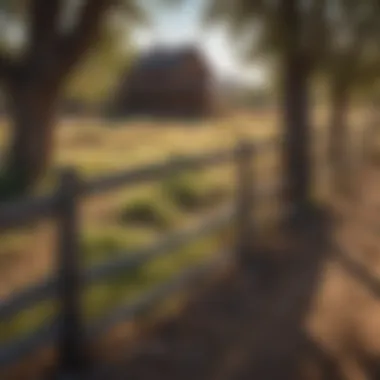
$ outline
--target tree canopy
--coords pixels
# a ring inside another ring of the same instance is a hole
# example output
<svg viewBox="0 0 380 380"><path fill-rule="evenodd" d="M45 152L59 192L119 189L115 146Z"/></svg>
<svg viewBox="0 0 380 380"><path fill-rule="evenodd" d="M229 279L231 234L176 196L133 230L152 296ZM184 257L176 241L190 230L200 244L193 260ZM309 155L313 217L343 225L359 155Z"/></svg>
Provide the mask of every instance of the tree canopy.
<svg viewBox="0 0 380 380"><path fill-rule="evenodd" d="M379 76L380 58L379 32L380 4L377 0L281 0L277 1L265 0L210 0L210 6L205 20L209 22L225 22L232 33L245 42L243 46L237 44L238 48L243 49L246 59L251 59L260 54L276 62L276 78L281 84L284 103L284 122L287 140L285 157L290 181L298 184L291 192L298 186L298 193L304 197L310 177L307 172L311 170L311 162L305 148L311 150L308 103L311 81L320 75L328 82L332 94L331 105L332 110L331 125L331 146L336 161L347 153L343 146L346 140L347 130L345 123L348 96L354 86L373 85ZM303 152L299 156L294 151ZM338 170L343 173L342 166ZM301 165L301 169L296 168Z"/></svg>
<svg viewBox="0 0 380 380"><path fill-rule="evenodd" d="M88 52L84 58L70 75L65 92L67 97L90 102L96 102L106 96L114 84L123 67L127 64L133 51L130 39L131 25L146 21L146 15L142 8L138 7L136 2L126 0L106 6L107 10L99 27L99 32L93 47ZM5 61L21 59L33 37L29 34L32 15L36 9L38 1L26 0L0 0L0 27L3 31L0 43L0 51ZM40 1L41 19L49 16L48 3L60 3L59 28L62 35L68 32L70 27L74 25L78 13L85 2L77 0L56 1ZM102 3L113 3L108 0Z"/></svg>
<svg viewBox="0 0 380 380"><path fill-rule="evenodd" d="M116 29L110 28L122 19L130 25L142 21L144 14L137 1L131 0L0 0L0 26L3 30L0 55L0 80L12 128L12 137L2 165L0 180L0 197L17 196L30 190L44 174L49 164L52 151L53 135L59 101L64 93L82 94L96 93L92 87L85 93L86 80L102 66L105 59L109 59L110 70L115 64L117 55L111 54L118 41L114 38ZM101 46L109 51L101 53ZM79 77L83 84L78 85Z"/></svg>
<svg viewBox="0 0 380 380"><path fill-rule="evenodd" d="M71 75L67 84L66 95L68 98L96 104L103 101L109 97L109 93L114 89L119 77L124 73L136 53L132 41L130 41L130 31L128 25L124 24L114 24L112 18L109 22L105 23L103 32L94 47L80 63Z"/></svg>

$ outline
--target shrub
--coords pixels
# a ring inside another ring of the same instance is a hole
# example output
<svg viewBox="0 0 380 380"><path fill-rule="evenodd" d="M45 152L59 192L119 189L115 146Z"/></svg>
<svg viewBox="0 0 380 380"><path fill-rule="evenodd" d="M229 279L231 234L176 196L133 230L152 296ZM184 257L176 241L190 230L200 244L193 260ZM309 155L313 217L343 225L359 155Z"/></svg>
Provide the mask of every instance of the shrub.
<svg viewBox="0 0 380 380"><path fill-rule="evenodd" d="M172 204L171 204L161 197L147 197L141 197L129 200L125 205L121 207L120 219L121 223L132 223L163 229L171 228L177 219L178 214Z"/></svg>
<svg viewBox="0 0 380 380"><path fill-rule="evenodd" d="M186 211L195 211L218 205L226 199L229 193L227 188L219 184L213 184L206 180L200 175L197 176L192 173L170 178L163 183L163 191L166 197L167 197L179 208Z"/></svg>
<svg viewBox="0 0 380 380"><path fill-rule="evenodd" d="M202 194L202 189L196 181L200 179L190 175L181 175L176 177L172 177L163 182L163 191L166 197L172 201L176 205L181 209L187 210L187 211L191 210L198 209L203 206L204 200L204 194Z"/></svg>

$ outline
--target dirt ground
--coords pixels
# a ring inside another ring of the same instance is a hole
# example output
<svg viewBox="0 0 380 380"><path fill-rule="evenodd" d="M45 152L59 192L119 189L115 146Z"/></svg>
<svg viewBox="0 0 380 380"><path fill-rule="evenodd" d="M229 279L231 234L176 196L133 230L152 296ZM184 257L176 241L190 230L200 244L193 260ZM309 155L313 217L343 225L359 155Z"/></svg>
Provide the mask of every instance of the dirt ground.
<svg viewBox="0 0 380 380"><path fill-rule="evenodd" d="M91 376L91 380L164 380L176 379L187 380L243 380L248 379L283 380L380 380L380 218L376 215L380 205L380 173L372 171L363 175L359 191L349 206L335 204L338 218L309 224L294 235L285 235L286 239L272 239L271 245L258 246L253 257L235 272L219 283L205 290L176 318L162 324L127 351L118 352L119 365L104 369Z"/></svg>
<svg viewBox="0 0 380 380"><path fill-rule="evenodd" d="M185 310L180 317L168 322L144 340L131 352L126 353L118 368L98 374L97 379L124 379L147 380L176 379L240 380L248 379L293 380L324 379L359 380L380 379L380 280L380 241L379 237L380 217L376 226L376 212L380 206L380 192L376 192L374 188L380 189L380 174L371 171L362 180L359 193L349 207L343 206L338 210L345 215L332 223L310 225L298 235L296 247L292 243L284 250L284 243L279 241L271 247L259 247L254 258L230 278L205 293Z"/></svg>

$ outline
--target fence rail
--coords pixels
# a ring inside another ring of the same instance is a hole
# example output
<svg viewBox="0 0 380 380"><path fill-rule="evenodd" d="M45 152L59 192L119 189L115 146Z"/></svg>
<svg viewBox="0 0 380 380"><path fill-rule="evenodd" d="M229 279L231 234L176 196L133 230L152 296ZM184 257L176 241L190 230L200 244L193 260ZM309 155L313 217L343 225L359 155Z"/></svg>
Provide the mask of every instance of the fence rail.
<svg viewBox="0 0 380 380"><path fill-rule="evenodd" d="M103 178L90 181L83 186L83 194L92 195L105 192L111 190L115 190L117 187L124 186L131 184L136 185L142 183L159 179L168 175L172 175L181 171L186 170L201 169L210 166L215 166L225 164L231 162L233 158L234 151L230 150L223 150L215 152L201 155L184 157L179 157L163 163L155 164L129 171L117 173Z"/></svg>
<svg viewBox="0 0 380 380"><path fill-rule="evenodd" d="M234 214L230 207L226 210L223 210L205 221L194 227L183 229L167 236L157 243L136 252L119 252L128 254L121 258L94 266L83 273L86 284L103 281L135 269L142 265L146 262L159 257L179 248L189 242L207 235L231 222ZM11 298L0 303L0 320L8 319L17 313L35 304L49 299L55 296L57 291L57 283L56 278L50 278L42 282L19 293Z"/></svg>
<svg viewBox="0 0 380 380"><path fill-rule="evenodd" d="M1 204L0 213L0 231L17 227L30 223L42 218L52 216L56 212L59 202L59 198L57 194L50 196L44 196L26 199L18 201L10 202L6 204Z"/></svg>
<svg viewBox="0 0 380 380"><path fill-rule="evenodd" d="M39 303L53 298L59 301L60 307L58 317L27 336L12 342L0 349L0 366L16 361L37 348L50 344L57 344L59 356L59 370L63 373L79 373L84 371L87 361L85 357L86 345L90 339L94 339L114 324L137 315L154 303L203 276L216 265L215 261L183 273L162 286L154 289L133 304L122 305L88 327L84 324L82 316L81 294L86 286L134 270L150 260L160 257L186 244L217 231L232 223L235 225L237 238L234 257L241 261L249 252L254 232L252 214L257 188L254 183L253 161L257 152L274 145L277 141L271 140L263 143L241 142L233 149L182 158L114 174L98 179L83 182L74 170L70 170L63 173L58 191L52 195L13 202L0 206L0 231L24 225L45 217L53 217L59 223L58 254L59 267L57 275L19 293L0 303L0 321L9 320L18 313ZM233 205L220 210L197 226L178 231L165 237L156 244L134 252L130 252L128 256L83 270L81 266L79 239L78 207L81 198L102 193L123 186L139 184L191 169L198 169L230 163L236 163L236 199ZM216 262L224 261L224 254Z"/></svg>

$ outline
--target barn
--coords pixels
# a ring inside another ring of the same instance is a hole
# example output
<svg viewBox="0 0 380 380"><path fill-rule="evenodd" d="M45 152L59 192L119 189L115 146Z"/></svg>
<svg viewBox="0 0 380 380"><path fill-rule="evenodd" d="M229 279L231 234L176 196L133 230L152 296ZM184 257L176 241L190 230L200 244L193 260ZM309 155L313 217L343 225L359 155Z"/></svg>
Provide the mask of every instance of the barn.
<svg viewBox="0 0 380 380"><path fill-rule="evenodd" d="M181 117L203 117L212 114L213 104L212 85L213 80L211 72L202 54L194 46L177 48L155 48L139 57L129 70L116 94L112 107L112 115L117 117L132 116Z"/></svg>

